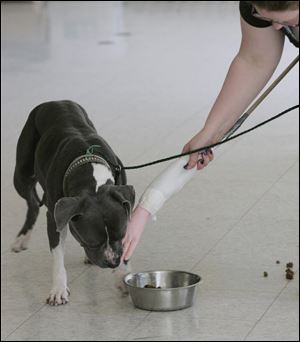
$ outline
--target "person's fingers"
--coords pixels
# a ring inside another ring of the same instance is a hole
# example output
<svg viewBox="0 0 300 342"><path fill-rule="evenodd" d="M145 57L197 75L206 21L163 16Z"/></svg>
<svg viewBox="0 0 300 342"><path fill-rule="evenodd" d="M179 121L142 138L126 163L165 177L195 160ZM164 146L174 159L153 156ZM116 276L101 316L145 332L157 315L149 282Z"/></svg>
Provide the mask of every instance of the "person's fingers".
<svg viewBox="0 0 300 342"><path fill-rule="evenodd" d="M206 151L199 154L199 158L197 162L197 170L200 170L207 166L208 164L212 159L209 158L213 158L212 154L207 151Z"/></svg>
<svg viewBox="0 0 300 342"><path fill-rule="evenodd" d="M123 261L124 257L126 254L128 250L130 244L130 240L128 235L126 234L123 240L122 241L123 252L121 257L121 261Z"/></svg>
<svg viewBox="0 0 300 342"><path fill-rule="evenodd" d="M120 264L122 264L123 260L124 261L128 259L125 259L125 256L124 251L123 253L120 260Z"/></svg>
<svg viewBox="0 0 300 342"><path fill-rule="evenodd" d="M127 260L130 258L128 257L127 256L129 250L130 244L130 242L128 242L128 243L123 250L123 253L121 257L121 262L125 261L123 260Z"/></svg>
<svg viewBox="0 0 300 342"><path fill-rule="evenodd" d="M127 252L128 248L128 246L124 246L123 248L123 252L121 258L121 263L125 258L125 256Z"/></svg>
<svg viewBox="0 0 300 342"><path fill-rule="evenodd" d="M212 149L209 149L208 152L208 156L210 161L212 161L214 159L214 155Z"/></svg>
<svg viewBox="0 0 300 342"><path fill-rule="evenodd" d="M194 153L190 155L188 163L186 167L184 167L188 170L193 168L197 165L198 157L198 153Z"/></svg>
<svg viewBox="0 0 300 342"><path fill-rule="evenodd" d="M128 260L129 258L127 256L129 249L130 245L130 241L127 246L126 250L123 251L123 254L121 258L121 262L124 260Z"/></svg>
<svg viewBox="0 0 300 342"><path fill-rule="evenodd" d="M123 238L122 243L123 248L124 250L125 246L127 246L129 241L129 234L126 233L125 237Z"/></svg>
<svg viewBox="0 0 300 342"><path fill-rule="evenodd" d="M138 241L136 240L131 240L131 241L125 254L122 255L124 255L123 259L125 260L129 260L131 257L137 245Z"/></svg>
<svg viewBox="0 0 300 342"><path fill-rule="evenodd" d="M203 161L203 167L206 167L210 161L208 154L207 155L203 155L203 159L204 163Z"/></svg>
<svg viewBox="0 0 300 342"><path fill-rule="evenodd" d="M204 168L204 158L203 160L202 158L198 160L197 163L197 170L200 170Z"/></svg>

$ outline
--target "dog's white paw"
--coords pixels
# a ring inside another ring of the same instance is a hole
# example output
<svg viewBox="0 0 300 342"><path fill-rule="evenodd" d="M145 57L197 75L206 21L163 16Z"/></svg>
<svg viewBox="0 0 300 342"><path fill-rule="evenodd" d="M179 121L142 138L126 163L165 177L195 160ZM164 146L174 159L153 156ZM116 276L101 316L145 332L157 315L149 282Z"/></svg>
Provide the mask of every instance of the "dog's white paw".
<svg viewBox="0 0 300 342"><path fill-rule="evenodd" d="M32 230L29 230L26 234L26 235L23 234L17 237L14 242L11 246L11 251L17 253L23 250L24 250L28 249L28 246Z"/></svg>
<svg viewBox="0 0 300 342"><path fill-rule="evenodd" d="M63 305L68 303L68 298L70 294L70 292L69 288L63 285L59 286L57 286L52 288L46 302L50 305L52 306Z"/></svg>

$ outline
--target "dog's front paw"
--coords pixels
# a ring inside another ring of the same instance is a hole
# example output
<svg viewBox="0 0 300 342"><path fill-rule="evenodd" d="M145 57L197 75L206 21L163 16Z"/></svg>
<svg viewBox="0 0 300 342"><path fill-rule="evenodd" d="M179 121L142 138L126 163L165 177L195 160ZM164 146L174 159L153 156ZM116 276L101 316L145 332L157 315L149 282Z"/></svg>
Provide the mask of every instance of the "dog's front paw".
<svg viewBox="0 0 300 342"><path fill-rule="evenodd" d="M16 238L14 242L11 246L11 251L17 253L22 251L28 249L28 244L30 239L31 231L30 229L25 235L23 234L22 234Z"/></svg>
<svg viewBox="0 0 300 342"><path fill-rule="evenodd" d="M68 298L70 294L70 292L69 288L63 285L61 286L57 286L52 288L46 302L50 305L52 306L63 305L68 303Z"/></svg>

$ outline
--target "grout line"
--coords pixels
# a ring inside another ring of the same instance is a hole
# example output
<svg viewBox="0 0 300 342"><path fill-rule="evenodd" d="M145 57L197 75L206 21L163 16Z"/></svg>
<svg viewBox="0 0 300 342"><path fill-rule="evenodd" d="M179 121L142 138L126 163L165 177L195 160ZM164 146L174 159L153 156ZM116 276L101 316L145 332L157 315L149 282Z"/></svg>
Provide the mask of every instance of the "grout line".
<svg viewBox="0 0 300 342"><path fill-rule="evenodd" d="M225 237L227 235L236 228L236 227L249 212L257 205L268 192L272 189L275 184L277 184L282 177L289 172L289 170L293 168L298 162L299 161L295 161L291 166L287 168L285 172L278 177L271 185L252 205L252 206L245 211L237 221L237 222L233 224L232 228L225 232L221 238L209 249L199 261L194 264L190 270L191 271L201 263L210 253L216 246L220 244Z"/></svg>
<svg viewBox="0 0 300 342"><path fill-rule="evenodd" d="M42 306L31 314L30 314L28 318L23 321L11 332L2 340L5 341L20 328L33 317L45 307L46 307L50 306L46 303L45 302ZM83 270L80 274L73 278L72 281L69 282L69 284L71 284L76 280L92 266L87 265L86 264L87 268Z"/></svg>
<svg viewBox="0 0 300 342"><path fill-rule="evenodd" d="M258 324L259 323L260 323L263 318L271 308L276 301L280 296L282 293L287 287L289 283L288 281L285 286L281 289L277 295L273 300L270 305L269 305L265 311L261 316L255 323L253 326L246 335L243 339L244 342L247 338L255 328Z"/></svg>
<svg viewBox="0 0 300 342"><path fill-rule="evenodd" d="M125 341L127 341L130 335L136 331L139 326L142 325L143 322L147 319L148 319L148 318L151 313L150 311L149 314L148 312L142 320L141 318L141 321L127 334L124 338ZM134 340L136 340L135 338Z"/></svg>
<svg viewBox="0 0 300 342"><path fill-rule="evenodd" d="M46 306L46 303L44 304L38 309L34 312L26 319L20 323L17 327L4 338L3 341L5 341L15 332L21 327L34 316L40 311L41 311L42 308Z"/></svg>
<svg viewBox="0 0 300 342"><path fill-rule="evenodd" d="M154 336L146 336L132 339L135 341L140 341L147 340L151 341L151 337L152 339L155 338L169 338L173 336L170 335L158 335Z"/></svg>

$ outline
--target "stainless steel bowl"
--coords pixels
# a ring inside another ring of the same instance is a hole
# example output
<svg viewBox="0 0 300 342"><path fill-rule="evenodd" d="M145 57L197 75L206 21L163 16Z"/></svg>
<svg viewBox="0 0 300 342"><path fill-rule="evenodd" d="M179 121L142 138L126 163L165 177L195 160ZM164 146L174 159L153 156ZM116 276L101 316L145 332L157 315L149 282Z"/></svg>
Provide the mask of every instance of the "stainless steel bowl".
<svg viewBox="0 0 300 342"><path fill-rule="evenodd" d="M201 280L200 276L189 272L172 270L161 270L157 271L151 271L127 274L124 278L124 282L126 285L134 305L139 308L142 309L154 311L168 311L177 310L189 307L193 305L194 295L196 286Z"/></svg>

